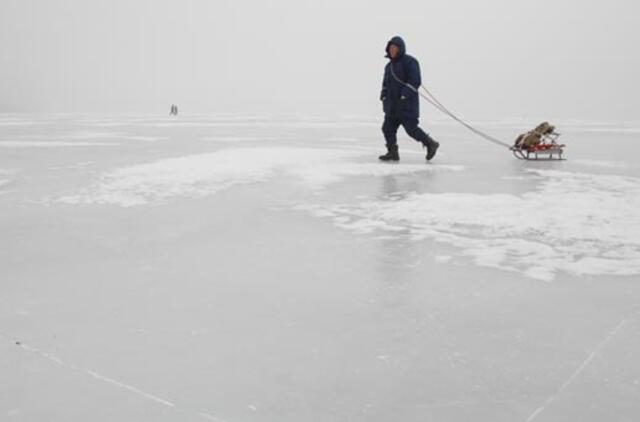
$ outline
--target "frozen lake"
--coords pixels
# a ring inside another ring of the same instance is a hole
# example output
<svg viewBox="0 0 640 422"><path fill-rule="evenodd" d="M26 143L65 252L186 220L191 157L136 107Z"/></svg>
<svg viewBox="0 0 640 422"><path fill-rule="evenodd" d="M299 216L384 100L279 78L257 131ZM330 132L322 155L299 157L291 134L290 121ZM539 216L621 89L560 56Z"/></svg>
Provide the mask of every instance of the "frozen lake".
<svg viewBox="0 0 640 422"><path fill-rule="evenodd" d="M400 163L379 163L376 156L383 152L381 122L370 117L227 115L169 117L137 115L34 115L0 114L0 420L144 421L636 421L640 416L640 243L640 124L558 123L569 160L561 162L524 162L446 121L423 125L443 145L434 161L426 165L422 148L400 132ZM537 122L479 123L481 128L508 141Z"/></svg>

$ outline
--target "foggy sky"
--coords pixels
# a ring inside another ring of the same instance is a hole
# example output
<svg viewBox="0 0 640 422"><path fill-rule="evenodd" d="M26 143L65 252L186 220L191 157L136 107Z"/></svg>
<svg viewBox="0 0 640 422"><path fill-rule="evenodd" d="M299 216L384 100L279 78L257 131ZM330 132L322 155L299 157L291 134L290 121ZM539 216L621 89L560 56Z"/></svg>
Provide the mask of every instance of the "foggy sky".
<svg viewBox="0 0 640 422"><path fill-rule="evenodd" d="M322 0L210 0L0 0L0 111L35 111L39 112L104 111L168 112L170 103L177 103L183 112L257 112L350 113L376 116L382 111L378 99L383 68L385 42L394 35L404 36L410 54L420 59L424 82L444 103L468 118L503 119L515 117L611 120L640 120L637 111L640 107L640 50L640 5L632 0L589 1L429 0L402 1ZM424 103L423 114L437 114Z"/></svg>

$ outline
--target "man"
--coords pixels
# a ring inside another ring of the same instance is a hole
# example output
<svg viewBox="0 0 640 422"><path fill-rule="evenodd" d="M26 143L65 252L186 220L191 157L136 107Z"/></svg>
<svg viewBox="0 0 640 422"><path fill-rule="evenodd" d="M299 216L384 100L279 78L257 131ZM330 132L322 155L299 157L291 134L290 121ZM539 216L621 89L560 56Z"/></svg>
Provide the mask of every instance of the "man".
<svg viewBox="0 0 640 422"><path fill-rule="evenodd" d="M396 36L389 41L386 48L387 56L390 60L385 69L382 87L381 98L385 115L384 123L382 129L386 142L387 153L378 158L384 161L399 161L397 138L397 130L401 124L409 136L422 144L427 150L426 161L431 160L435 155L440 143L435 141L419 127L419 99L418 90L421 84L421 75L418 61L413 57L406 54L405 43L401 37Z"/></svg>

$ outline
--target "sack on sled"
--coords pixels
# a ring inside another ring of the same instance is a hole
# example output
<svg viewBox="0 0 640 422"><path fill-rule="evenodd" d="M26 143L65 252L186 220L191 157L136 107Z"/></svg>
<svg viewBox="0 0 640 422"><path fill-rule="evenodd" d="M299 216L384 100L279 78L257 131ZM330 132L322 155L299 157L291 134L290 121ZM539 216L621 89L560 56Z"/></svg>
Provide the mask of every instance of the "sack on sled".
<svg viewBox="0 0 640 422"><path fill-rule="evenodd" d="M551 135L555 130L555 126L554 126L547 122L544 122L539 124L536 128L526 133L519 135L517 139L515 140L514 147L522 149L529 149L541 143L545 135Z"/></svg>

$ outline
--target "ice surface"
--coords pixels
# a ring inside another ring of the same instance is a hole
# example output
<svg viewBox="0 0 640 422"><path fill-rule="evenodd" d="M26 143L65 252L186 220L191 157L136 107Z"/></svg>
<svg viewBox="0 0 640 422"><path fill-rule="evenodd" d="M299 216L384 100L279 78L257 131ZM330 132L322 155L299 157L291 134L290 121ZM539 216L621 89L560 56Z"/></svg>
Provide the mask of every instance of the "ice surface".
<svg viewBox="0 0 640 422"><path fill-rule="evenodd" d="M640 321L640 168L633 158L638 152L635 126L566 123L567 162L524 162L446 122L424 124L443 145L434 162L426 164L423 149L400 134L400 163L379 163L376 156L383 151L379 119L368 116L275 116L265 115L165 116L85 115L0 115L0 218L2 279L0 286L0 420L55 420L382 421L480 421L635 420L640 412ZM502 139L513 139L523 122L478 123Z"/></svg>

